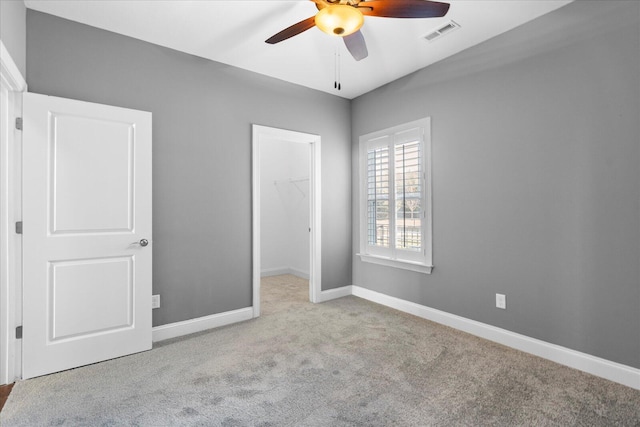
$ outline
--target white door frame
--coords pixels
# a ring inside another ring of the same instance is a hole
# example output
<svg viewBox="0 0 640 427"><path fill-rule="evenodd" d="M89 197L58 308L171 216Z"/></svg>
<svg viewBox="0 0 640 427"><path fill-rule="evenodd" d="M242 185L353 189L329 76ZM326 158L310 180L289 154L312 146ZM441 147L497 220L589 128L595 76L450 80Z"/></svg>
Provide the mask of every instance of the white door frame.
<svg viewBox="0 0 640 427"><path fill-rule="evenodd" d="M260 164L262 143L270 141L284 141L311 144L310 161L310 226L311 230L310 237L310 260L309 297L311 302L315 303L320 302L321 284L321 137L317 135L252 124L252 214L253 300L253 317L260 317L261 245L260 205L261 201L260 178Z"/></svg>
<svg viewBox="0 0 640 427"><path fill-rule="evenodd" d="M2 92L0 110L1 133L0 138L0 385L12 383L21 377L21 342L15 338L15 328L21 324L21 236L15 233L15 222L21 220L21 132L15 128L15 119L21 116L22 93L27 91L27 83L3 43L0 39L0 83Z"/></svg>

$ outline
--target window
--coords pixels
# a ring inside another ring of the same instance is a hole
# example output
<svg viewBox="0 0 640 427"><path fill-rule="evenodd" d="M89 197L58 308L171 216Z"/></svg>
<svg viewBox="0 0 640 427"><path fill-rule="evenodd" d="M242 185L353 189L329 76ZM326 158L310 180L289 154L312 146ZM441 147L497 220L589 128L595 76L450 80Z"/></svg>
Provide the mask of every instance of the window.
<svg viewBox="0 0 640 427"><path fill-rule="evenodd" d="M430 143L430 117L420 120L366 135L360 137L361 181L361 240L360 257L366 261L430 274L432 267L431 214Z"/></svg>

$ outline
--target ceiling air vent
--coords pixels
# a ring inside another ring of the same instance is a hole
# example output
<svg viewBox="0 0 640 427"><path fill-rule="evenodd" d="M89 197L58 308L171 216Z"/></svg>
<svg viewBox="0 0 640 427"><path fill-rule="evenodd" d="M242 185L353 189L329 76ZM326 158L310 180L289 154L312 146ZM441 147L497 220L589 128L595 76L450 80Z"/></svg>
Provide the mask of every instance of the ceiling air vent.
<svg viewBox="0 0 640 427"><path fill-rule="evenodd" d="M424 36L424 39L428 41L428 42L432 42L453 31L461 27L454 21L449 21L433 31Z"/></svg>

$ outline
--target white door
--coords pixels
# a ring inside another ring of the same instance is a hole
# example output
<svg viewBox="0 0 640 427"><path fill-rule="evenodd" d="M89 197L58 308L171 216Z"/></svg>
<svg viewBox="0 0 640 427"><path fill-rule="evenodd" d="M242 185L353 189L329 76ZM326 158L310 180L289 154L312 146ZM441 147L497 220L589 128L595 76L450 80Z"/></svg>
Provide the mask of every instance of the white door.
<svg viewBox="0 0 640 427"><path fill-rule="evenodd" d="M29 93L24 93L23 102L23 379L76 367L150 349L151 345L152 228L151 223L151 113Z"/></svg>

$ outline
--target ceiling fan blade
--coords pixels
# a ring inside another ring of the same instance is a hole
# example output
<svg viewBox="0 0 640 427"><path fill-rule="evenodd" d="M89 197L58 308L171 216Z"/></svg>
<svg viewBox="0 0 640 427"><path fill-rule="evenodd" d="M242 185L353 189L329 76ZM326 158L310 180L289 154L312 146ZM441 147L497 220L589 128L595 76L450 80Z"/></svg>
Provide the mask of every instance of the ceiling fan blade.
<svg viewBox="0 0 640 427"><path fill-rule="evenodd" d="M361 1L357 7L366 16L388 17L397 18L421 18L442 17L448 12L450 5L446 3L424 0L372 0L368 1Z"/></svg>
<svg viewBox="0 0 640 427"><path fill-rule="evenodd" d="M269 38L265 42L269 44L275 44L299 34L315 26L315 16L312 16L289 27L283 30Z"/></svg>
<svg viewBox="0 0 640 427"><path fill-rule="evenodd" d="M343 37L344 42L347 48L353 57L356 61L360 61L368 56L368 52L365 40L361 31L358 30L354 33Z"/></svg>

